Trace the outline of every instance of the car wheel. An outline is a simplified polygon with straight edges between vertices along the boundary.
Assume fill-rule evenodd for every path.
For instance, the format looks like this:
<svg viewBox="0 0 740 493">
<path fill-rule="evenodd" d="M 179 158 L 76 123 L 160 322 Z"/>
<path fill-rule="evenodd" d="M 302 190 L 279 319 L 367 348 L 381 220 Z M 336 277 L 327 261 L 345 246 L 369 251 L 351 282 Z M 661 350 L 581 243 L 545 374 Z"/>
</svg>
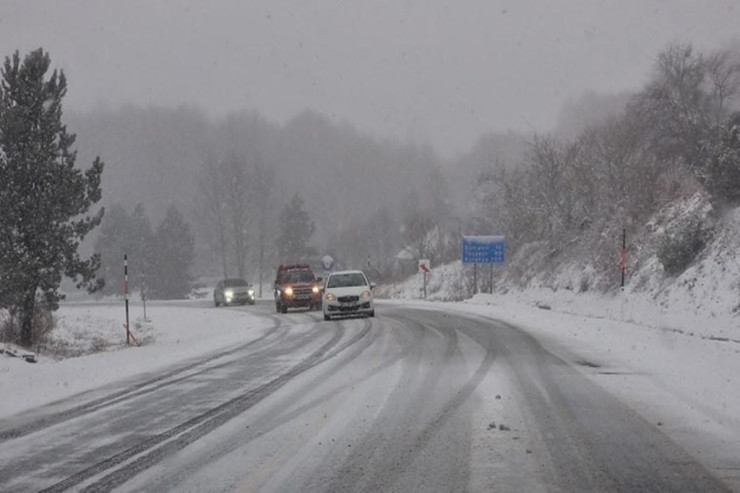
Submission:
<svg viewBox="0 0 740 493">
<path fill-rule="evenodd" d="M 374 317 L 375 315 L 375 313 L 374 309 L 372 310 L 368 313 L 368 317 Z"/>
<path fill-rule="evenodd" d="M 324 320 L 326 321 L 330 321 L 331 319 L 330 315 L 324 314 Z"/>
<path fill-rule="evenodd" d="M 280 312 L 284 314 L 287 313 L 287 306 L 285 305 L 281 305 L 280 308 Z"/>
<path fill-rule="evenodd" d="M 214 300 L 214 303 L 215 307 L 219 307 L 219 302 L 216 300 Z"/>
</svg>

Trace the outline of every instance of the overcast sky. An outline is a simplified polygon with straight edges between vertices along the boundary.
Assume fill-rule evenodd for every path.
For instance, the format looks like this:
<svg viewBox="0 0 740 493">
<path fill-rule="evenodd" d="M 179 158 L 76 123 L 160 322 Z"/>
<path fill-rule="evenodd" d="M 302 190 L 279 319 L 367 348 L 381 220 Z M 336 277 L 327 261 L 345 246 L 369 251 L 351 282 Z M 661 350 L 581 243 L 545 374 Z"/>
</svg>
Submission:
<svg viewBox="0 0 740 493">
<path fill-rule="evenodd" d="M 740 36 L 740 4 L 739 0 L 329 0 L 192 0 L 0 0 L 0 55 L 7 56 L 17 49 L 24 53 L 40 46 L 50 52 L 54 66 L 64 69 L 70 84 L 65 107 L 85 110 L 101 106 L 113 108 L 122 103 L 173 105 L 184 103 L 200 106 L 214 117 L 243 109 L 255 109 L 279 124 L 309 107 L 367 132 L 429 143 L 447 157 L 467 150 L 484 132 L 511 129 L 548 131 L 565 101 L 586 91 L 613 92 L 637 88 L 648 78 L 655 55 L 672 42 L 691 42 L 703 51 L 717 48 Z"/>
</svg>

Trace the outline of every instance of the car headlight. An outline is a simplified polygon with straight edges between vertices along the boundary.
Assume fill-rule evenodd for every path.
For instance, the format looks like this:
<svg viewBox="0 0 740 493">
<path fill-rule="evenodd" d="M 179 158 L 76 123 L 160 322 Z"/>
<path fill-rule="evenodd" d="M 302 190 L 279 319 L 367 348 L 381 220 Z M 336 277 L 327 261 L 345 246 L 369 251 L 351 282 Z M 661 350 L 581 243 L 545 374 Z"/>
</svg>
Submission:
<svg viewBox="0 0 740 493">
<path fill-rule="evenodd" d="M 284 293 L 288 296 L 293 296 L 293 291 L 292 287 L 287 287 L 286 289 L 285 287 Z"/>
<path fill-rule="evenodd" d="M 248 289 L 248 294 L 250 297 L 254 296 L 254 290 L 250 289 L 249 291 Z"/>
<path fill-rule="evenodd" d="M 234 293 L 233 292 L 232 290 L 227 290 L 224 292 L 224 296 L 227 298 L 232 298 Z"/>
<path fill-rule="evenodd" d="M 318 286 L 313 286 L 312 291 L 314 294 L 318 294 L 320 290 Z"/>
<path fill-rule="evenodd" d="M 363 291 L 361 295 L 361 299 L 366 300 L 372 298 L 372 294 L 370 291 L 366 290 L 367 291 Z"/>
<path fill-rule="evenodd" d="M 336 300 L 336 296 L 332 293 L 327 293 L 325 297 L 327 302 L 332 302 Z"/>
</svg>

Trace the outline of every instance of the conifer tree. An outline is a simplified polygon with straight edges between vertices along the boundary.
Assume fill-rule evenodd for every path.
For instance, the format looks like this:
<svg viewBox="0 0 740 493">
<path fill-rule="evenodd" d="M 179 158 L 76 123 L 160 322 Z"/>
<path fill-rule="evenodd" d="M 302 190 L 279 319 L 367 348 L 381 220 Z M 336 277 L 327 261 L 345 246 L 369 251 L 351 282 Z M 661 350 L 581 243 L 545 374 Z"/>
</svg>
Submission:
<svg viewBox="0 0 740 493">
<path fill-rule="evenodd" d="M 126 254 L 128 258 L 129 286 L 132 290 L 141 289 L 144 282 L 153 265 L 153 234 L 151 224 L 144 208 L 143 204 L 139 203 L 130 215 L 121 204 L 115 204 L 107 210 L 105 218 L 100 226 L 99 235 L 95 244 L 95 252 L 99 254 L 101 259 L 101 266 L 99 274 L 105 279 L 104 293 L 123 295 L 124 287 L 124 280 L 123 259 Z"/>
<path fill-rule="evenodd" d="M 62 100 L 66 93 L 67 83 L 63 72 L 55 70 L 47 77 L 51 57 L 42 49 L 38 49 L 21 58 L 17 50 L 12 57 L 6 57 L 0 76 L 0 271 L 0 308 L 7 308 L 13 317 L 19 317 L 21 326 L 20 343 L 27 346 L 33 343 L 32 322 L 38 299 L 47 309 L 54 310 L 64 296 L 58 289 L 63 276 L 76 279 L 78 288 L 86 287 L 91 293 L 103 285 L 95 277 L 99 264 L 99 256 L 82 259 L 77 249 L 87 234 L 100 223 L 103 213 L 102 207 L 93 215 L 87 215 L 90 208 L 100 200 L 103 162 L 97 157 L 90 168 L 84 171 L 75 167 L 76 151 L 72 148 L 75 138 L 62 122 Z"/>
<path fill-rule="evenodd" d="M 290 202 L 286 204 L 280 214 L 279 233 L 277 240 L 277 249 L 281 263 L 302 262 L 310 261 L 316 254 L 316 250 L 308 244 L 315 230 L 315 226 L 308 213 L 304 208 L 304 199 L 296 192 Z"/>
<path fill-rule="evenodd" d="M 190 271 L 194 258 L 194 240 L 189 227 L 182 215 L 174 206 L 169 206 L 165 217 L 156 229 L 152 248 L 153 264 L 147 284 L 151 298 L 170 299 L 184 298 L 190 293 L 192 286 L 192 279 Z"/>
</svg>

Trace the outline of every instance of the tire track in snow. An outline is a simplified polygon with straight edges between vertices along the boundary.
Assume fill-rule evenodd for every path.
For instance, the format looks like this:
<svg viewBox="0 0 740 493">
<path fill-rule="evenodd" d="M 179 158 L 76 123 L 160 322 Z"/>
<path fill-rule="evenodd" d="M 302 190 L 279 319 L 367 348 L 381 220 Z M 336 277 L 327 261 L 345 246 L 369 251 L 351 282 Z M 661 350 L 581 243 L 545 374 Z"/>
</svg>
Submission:
<svg viewBox="0 0 740 493">
<path fill-rule="evenodd" d="M 183 381 L 231 364 L 231 360 L 216 365 L 206 366 L 217 360 L 227 358 L 261 343 L 274 344 L 278 342 L 290 332 L 290 325 L 280 325 L 280 321 L 275 317 L 270 317 L 274 324 L 265 334 L 249 342 L 226 351 L 216 353 L 203 359 L 177 367 L 154 377 L 132 385 L 127 388 L 93 400 L 81 405 L 42 417 L 25 424 L 0 431 L 0 443 L 22 437 L 30 434 L 98 411 L 160 390 Z M 79 394 L 65 400 L 79 399 Z"/>
<path fill-rule="evenodd" d="M 407 403 L 400 416 L 398 409 L 390 408 L 382 412 L 374 426 L 365 435 L 368 439 L 359 447 L 355 448 L 325 487 L 327 491 L 376 491 L 380 489 L 393 489 L 394 482 L 423 451 L 429 442 L 438 435 L 445 425 L 467 400 L 488 372 L 496 355 L 490 344 L 485 344 L 486 355 L 474 372 L 456 392 L 445 396 L 445 402 L 433 410 L 430 405 L 429 396 L 435 395 L 435 390 L 449 365 L 459 356 L 458 329 L 445 326 L 433 315 L 429 317 L 429 312 L 415 311 L 414 318 L 403 316 L 392 316 L 402 322 L 406 329 L 414 327 L 417 335 L 411 352 L 407 354 L 407 369 L 404 373 L 404 379 L 415 390 L 409 394 L 408 386 L 401 381 L 388 398 L 389 403 Z M 425 358 L 423 343 L 430 338 L 431 330 L 442 337 L 444 346 L 440 355 L 434 358 L 434 370 L 427 371 L 418 385 L 413 383 Z M 451 482 L 458 484 L 464 480 L 449 478 Z M 386 440 L 386 436 L 394 436 L 394 440 Z M 459 474 L 466 475 L 465 471 L 460 469 Z M 420 420 L 425 424 L 418 427 Z"/>
<path fill-rule="evenodd" d="M 264 384 L 203 413 L 183 423 L 85 469 L 42 491 L 50 493 L 66 491 L 114 468 L 122 466 L 81 490 L 90 492 L 109 491 L 124 483 L 134 476 L 154 465 L 166 457 L 193 442 L 252 407 L 278 390 L 298 375 L 335 356 L 344 349 L 366 334 L 369 328 L 345 344 L 335 348 L 344 335 L 345 329 L 338 324 L 331 338 L 309 356 L 286 372 Z"/>
</svg>

